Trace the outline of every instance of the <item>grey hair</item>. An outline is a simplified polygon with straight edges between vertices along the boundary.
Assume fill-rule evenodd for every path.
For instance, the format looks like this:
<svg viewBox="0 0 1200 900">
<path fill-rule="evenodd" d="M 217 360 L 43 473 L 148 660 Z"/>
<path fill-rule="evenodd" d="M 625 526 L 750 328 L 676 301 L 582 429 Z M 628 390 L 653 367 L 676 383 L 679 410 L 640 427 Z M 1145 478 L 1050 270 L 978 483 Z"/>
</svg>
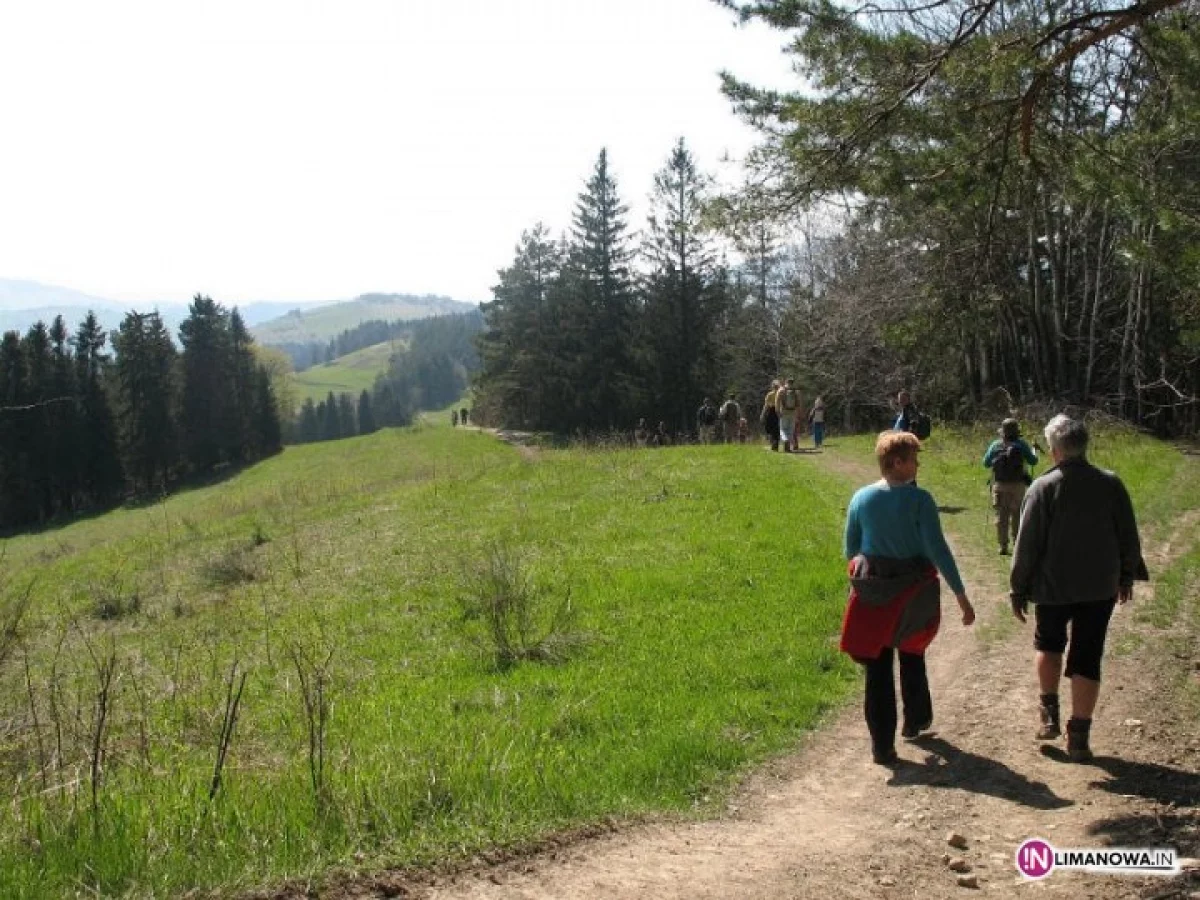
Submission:
<svg viewBox="0 0 1200 900">
<path fill-rule="evenodd" d="M 1089 435 L 1086 426 L 1082 421 L 1074 420 L 1063 414 L 1058 414 L 1049 421 L 1044 430 L 1044 435 L 1051 449 L 1059 451 L 1062 456 L 1069 458 L 1080 457 L 1084 455 L 1088 446 Z"/>
</svg>

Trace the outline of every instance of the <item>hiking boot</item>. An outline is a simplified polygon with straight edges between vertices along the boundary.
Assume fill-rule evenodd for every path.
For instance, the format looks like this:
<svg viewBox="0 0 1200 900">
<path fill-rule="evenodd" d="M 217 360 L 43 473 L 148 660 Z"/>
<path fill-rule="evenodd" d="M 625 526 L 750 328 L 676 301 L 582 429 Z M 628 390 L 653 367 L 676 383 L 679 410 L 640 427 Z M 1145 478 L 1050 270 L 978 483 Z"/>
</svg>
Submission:
<svg viewBox="0 0 1200 900">
<path fill-rule="evenodd" d="M 1071 718 L 1067 724 L 1067 753 L 1072 762 L 1081 763 L 1090 762 L 1093 758 L 1093 753 L 1089 745 L 1091 720 Z"/>
<path fill-rule="evenodd" d="M 909 740 L 914 740 L 923 732 L 928 731 L 932 726 L 932 720 L 927 720 L 921 723 L 915 724 L 905 723 L 901 731 L 902 738 Z"/>
<path fill-rule="evenodd" d="M 1060 713 L 1056 695 L 1052 701 L 1043 697 L 1039 711 L 1041 724 L 1036 736 L 1038 740 L 1052 740 L 1058 738 L 1062 733 L 1060 722 Z"/>
<path fill-rule="evenodd" d="M 890 747 L 883 750 L 877 749 L 873 749 L 873 760 L 875 764 L 886 766 L 893 766 L 899 762 L 899 757 L 894 747 Z"/>
</svg>

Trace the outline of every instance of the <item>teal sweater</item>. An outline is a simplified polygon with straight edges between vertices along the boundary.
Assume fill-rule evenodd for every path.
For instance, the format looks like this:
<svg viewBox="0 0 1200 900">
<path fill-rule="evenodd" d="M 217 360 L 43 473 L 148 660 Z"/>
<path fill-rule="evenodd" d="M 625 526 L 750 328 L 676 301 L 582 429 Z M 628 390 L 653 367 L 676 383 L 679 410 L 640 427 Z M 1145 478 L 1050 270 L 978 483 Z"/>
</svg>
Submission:
<svg viewBox="0 0 1200 900">
<path fill-rule="evenodd" d="M 931 561 L 955 594 L 965 593 L 965 589 L 952 554 L 945 540 L 935 502 L 931 494 L 913 483 L 892 487 L 883 480 L 857 490 L 848 507 L 843 549 L 848 560 L 860 554 L 903 559 L 923 557 Z"/>
</svg>

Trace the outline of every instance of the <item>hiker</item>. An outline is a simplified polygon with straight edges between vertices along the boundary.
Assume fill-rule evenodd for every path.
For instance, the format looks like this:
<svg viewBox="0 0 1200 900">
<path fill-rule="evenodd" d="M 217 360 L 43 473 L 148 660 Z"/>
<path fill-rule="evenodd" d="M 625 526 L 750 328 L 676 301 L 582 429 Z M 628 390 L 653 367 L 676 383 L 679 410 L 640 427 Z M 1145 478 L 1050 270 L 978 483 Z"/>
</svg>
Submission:
<svg viewBox="0 0 1200 900">
<path fill-rule="evenodd" d="M 1037 452 L 1021 438 L 1019 424 L 1015 418 L 1005 418 L 998 432 L 1001 437 L 991 442 L 983 457 L 983 465 L 991 470 L 990 491 L 1000 555 L 1008 555 L 1010 539 L 1015 543 L 1017 535 L 1021 506 L 1027 487 L 1032 480 L 1026 465 L 1035 466 L 1038 460 Z"/>
<path fill-rule="evenodd" d="M 740 406 L 736 400 L 735 394 L 731 392 L 720 408 L 718 416 L 721 422 L 724 443 L 734 443 L 737 439 L 738 421 L 742 418 Z"/>
<path fill-rule="evenodd" d="M 775 404 L 780 420 L 780 430 L 784 453 L 794 452 L 797 448 L 795 428 L 796 416 L 801 406 L 800 392 L 794 388 L 792 378 L 787 378 L 784 384 L 778 391 Z"/>
<path fill-rule="evenodd" d="M 931 421 L 929 417 L 918 410 L 913 402 L 908 391 L 902 389 L 897 396 L 897 403 L 900 407 L 900 411 L 893 425 L 893 430 L 900 431 L 906 431 L 913 434 L 921 441 L 927 440 L 931 433 Z"/>
<path fill-rule="evenodd" d="M 776 396 L 780 387 L 780 380 L 774 379 L 766 396 L 760 415 L 760 420 L 763 425 L 765 433 L 770 443 L 772 451 L 778 452 L 780 441 L 780 421 L 776 406 Z"/>
<path fill-rule="evenodd" d="M 713 442 L 714 430 L 717 420 L 717 411 L 710 398 L 706 396 L 696 414 L 699 437 L 702 444 L 709 444 Z"/>
<path fill-rule="evenodd" d="M 883 479 L 856 491 L 848 507 L 843 550 L 848 561 L 851 587 L 839 648 L 864 666 L 865 675 L 864 710 L 875 763 L 892 766 L 899 760 L 894 746 L 897 717 L 893 660 L 898 655 L 903 715 L 902 737 L 912 740 L 932 726 L 934 716 L 923 653 L 938 632 L 940 621 L 940 573 L 956 596 L 964 627 L 972 625 L 976 616 L 941 528 L 936 504 L 931 494 L 914 483 L 919 465 L 920 441 L 912 434 L 887 430 L 878 436 L 875 452 Z"/>
<path fill-rule="evenodd" d="M 451 417 L 452 427 L 457 427 L 459 419 L 458 410 L 452 410 Z"/>
<path fill-rule="evenodd" d="M 1010 601 L 1014 616 L 1024 624 L 1029 602 L 1035 603 L 1035 666 L 1040 689 L 1040 726 L 1035 736 L 1040 740 L 1053 740 L 1061 735 L 1059 693 L 1066 650 L 1065 676 L 1071 680 L 1071 717 L 1067 723 L 1067 754 L 1072 761 L 1085 762 L 1093 758 L 1089 740 L 1093 713 L 1098 699 L 1106 633 L 1115 606 L 1130 601 L 1134 580 L 1148 580 L 1132 503 L 1125 487 L 1116 475 L 1091 465 L 1086 457 L 1089 436 L 1085 423 L 1057 414 L 1043 430 L 1055 465 L 1032 483 L 1025 497 L 1010 575 Z"/>
<path fill-rule="evenodd" d="M 811 409 L 808 414 L 808 421 L 811 427 L 814 448 L 820 451 L 824 438 L 825 426 L 824 422 L 825 418 L 825 407 L 821 396 L 817 396 Z"/>
<path fill-rule="evenodd" d="M 635 446 L 642 447 L 646 447 L 650 436 L 646 424 L 645 418 L 639 418 L 637 425 L 634 431 L 634 438 Z"/>
<path fill-rule="evenodd" d="M 737 425 L 737 438 L 738 442 L 743 444 L 746 443 L 749 437 L 749 427 L 747 419 L 744 416 L 739 419 Z"/>
<path fill-rule="evenodd" d="M 671 446 L 672 441 L 664 421 L 660 421 L 655 432 L 650 438 L 650 445 L 657 447 Z"/>
<path fill-rule="evenodd" d="M 912 402 L 910 393 L 902 388 L 897 395 L 897 401 L 900 411 L 893 425 L 893 430 L 912 433 L 917 413 L 916 409 Z"/>
<path fill-rule="evenodd" d="M 464 427 L 468 424 L 469 418 L 468 409 L 464 406 L 460 411 L 460 421 Z"/>
</svg>

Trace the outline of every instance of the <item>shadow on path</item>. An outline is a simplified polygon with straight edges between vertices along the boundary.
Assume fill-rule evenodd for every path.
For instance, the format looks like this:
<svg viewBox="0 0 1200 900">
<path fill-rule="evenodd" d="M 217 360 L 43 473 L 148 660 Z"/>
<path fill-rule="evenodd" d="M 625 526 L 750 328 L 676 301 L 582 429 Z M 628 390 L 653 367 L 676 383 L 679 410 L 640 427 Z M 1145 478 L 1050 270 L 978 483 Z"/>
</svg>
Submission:
<svg viewBox="0 0 1200 900">
<path fill-rule="evenodd" d="M 1046 784 L 1033 781 L 998 761 L 965 751 L 934 734 L 916 739 L 912 744 L 930 753 L 924 764 L 902 763 L 887 784 L 894 786 L 926 785 L 931 787 L 948 788 L 993 796 L 1021 805 L 1043 810 L 1060 809 L 1072 805 L 1072 801 L 1058 796 Z"/>
</svg>

